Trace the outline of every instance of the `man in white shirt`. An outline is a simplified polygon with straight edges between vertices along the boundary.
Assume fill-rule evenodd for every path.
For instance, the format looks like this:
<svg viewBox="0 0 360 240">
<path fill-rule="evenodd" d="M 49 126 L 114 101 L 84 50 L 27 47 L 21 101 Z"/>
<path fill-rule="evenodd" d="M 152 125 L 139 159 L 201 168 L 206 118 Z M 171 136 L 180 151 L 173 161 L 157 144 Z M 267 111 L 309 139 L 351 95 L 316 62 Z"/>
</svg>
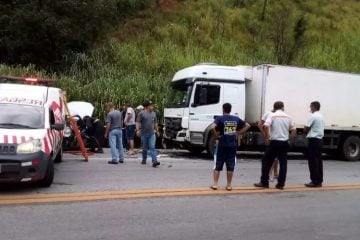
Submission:
<svg viewBox="0 0 360 240">
<path fill-rule="evenodd" d="M 311 182 L 304 185 L 307 187 L 322 187 L 323 177 L 323 164 L 321 156 L 322 154 L 321 149 L 322 149 L 324 133 L 325 124 L 324 119 L 322 115 L 319 111 L 321 106 L 319 102 L 315 101 L 310 104 L 311 115 L 308 120 L 307 124 L 305 125 L 304 132 L 307 133 L 308 147 L 308 162 Z"/>
<path fill-rule="evenodd" d="M 267 112 L 263 115 L 261 119 L 258 123 L 258 127 L 264 139 L 265 139 L 266 135 L 264 125 L 267 119 L 274 111 L 274 110 Z M 274 181 L 273 180 L 278 178 L 279 161 L 276 158 L 270 170 L 270 181 Z M 265 152 L 267 151 L 269 147 L 267 143 L 265 143 Z"/>
<path fill-rule="evenodd" d="M 127 109 L 125 119 L 124 121 L 126 129 L 126 138 L 128 142 L 129 146 L 129 155 L 134 155 L 134 140 L 136 127 L 135 116 L 135 112 L 133 108 L 132 108 L 130 104 L 127 104 Z"/>
<path fill-rule="evenodd" d="M 269 188 L 269 172 L 276 158 L 278 158 L 280 165 L 280 170 L 278 180 L 276 187 L 278 189 L 283 190 L 285 185 L 287 170 L 287 153 L 289 149 L 289 140 L 290 136 L 289 132 L 291 131 L 291 140 L 295 139 L 296 133 L 296 129 L 293 122 L 292 118 L 284 112 L 284 103 L 279 101 L 274 103 L 274 110 L 275 112 L 268 117 L 264 124 L 265 132 L 265 141 L 269 144 L 269 148 L 266 152 L 264 157 L 262 161 L 262 174 L 260 182 L 253 185 L 256 187 Z"/>
</svg>

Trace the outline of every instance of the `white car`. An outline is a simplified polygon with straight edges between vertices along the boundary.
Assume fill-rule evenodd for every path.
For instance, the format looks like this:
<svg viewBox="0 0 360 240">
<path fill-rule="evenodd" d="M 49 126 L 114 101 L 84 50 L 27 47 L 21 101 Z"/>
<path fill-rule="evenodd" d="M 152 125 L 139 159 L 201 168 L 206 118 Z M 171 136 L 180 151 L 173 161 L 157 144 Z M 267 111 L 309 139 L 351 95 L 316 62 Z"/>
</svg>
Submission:
<svg viewBox="0 0 360 240">
<path fill-rule="evenodd" d="M 41 84 L 48 84 L 51 80 L 45 80 L 30 78 L 0 77 L 0 179 L 0 183 L 17 182 L 38 182 L 40 186 L 47 187 L 52 184 L 54 176 L 54 162 L 61 162 L 63 153 L 62 149 L 63 133 L 65 122 L 64 95 L 61 89 L 47 86 L 41 86 Z"/>
</svg>

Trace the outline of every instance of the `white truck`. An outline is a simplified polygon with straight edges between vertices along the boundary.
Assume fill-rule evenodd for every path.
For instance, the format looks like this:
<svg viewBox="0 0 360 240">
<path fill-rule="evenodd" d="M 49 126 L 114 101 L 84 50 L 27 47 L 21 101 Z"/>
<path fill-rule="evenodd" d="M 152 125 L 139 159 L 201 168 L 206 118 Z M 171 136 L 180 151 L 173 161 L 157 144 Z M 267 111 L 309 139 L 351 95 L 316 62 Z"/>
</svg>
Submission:
<svg viewBox="0 0 360 240">
<path fill-rule="evenodd" d="M 212 156 L 215 139 L 211 134 L 210 127 L 215 117 L 222 114 L 222 104 L 228 102 L 233 105 L 232 113 L 247 121 L 252 127 L 248 133 L 239 140 L 239 150 L 258 150 L 263 147 L 264 141 L 257 127 L 257 123 L 265 112 L 271 111 L 274 101 L 283 101 L 285 105 L 285 111 L 294 119 L 298 134 L 293 150 L 305 151 L 306 139 L 303 130 L 309 116 L 309 106 L 312 101 L 321 101 L 321 111 L 326 121 L 326 127 L 324 141 L 324 152 L 338 156 L 349 161 L 356 161 L 360 159 L 360 74 L 356 74 L 286 66 L 265 64 L 252 67 L 246 66 L 222 66 L 214 64 L 201 64 L 183 69 L 176 73 L 172 81 L 172 86 L 174 90 L 183 92 L 183 101 L 164 109 L 164 143 L 169 144 L 173 143 L 194 153 L 199 153 L 205 150 Z"/>
</svg>

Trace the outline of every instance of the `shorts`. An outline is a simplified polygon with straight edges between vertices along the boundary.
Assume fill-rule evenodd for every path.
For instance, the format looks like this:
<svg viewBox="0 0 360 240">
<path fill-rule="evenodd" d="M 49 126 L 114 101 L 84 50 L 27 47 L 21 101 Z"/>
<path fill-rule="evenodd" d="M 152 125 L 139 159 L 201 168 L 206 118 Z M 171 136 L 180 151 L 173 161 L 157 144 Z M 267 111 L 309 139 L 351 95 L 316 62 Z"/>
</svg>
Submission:
<svg viewBox="0 0 360 240">
<path fill-rule="evenodd" d="M 133 140 L 135 136 L 135 127 L 136 129 L 135 125 L 128 125 L 126 128 L 126 136 L 128 140 Z"/>
<path fill-rule="evenodd" d="M 222 171 L 223 169 L 224 164 L 226 164 L 227 171 L 232 172 L 234 171 L 236 163 L 236 157 L 237 147 L 218 147 L 217 152 L 217 153 L 214 157 L 214 169 L 217 171 Z"/>
</svg>

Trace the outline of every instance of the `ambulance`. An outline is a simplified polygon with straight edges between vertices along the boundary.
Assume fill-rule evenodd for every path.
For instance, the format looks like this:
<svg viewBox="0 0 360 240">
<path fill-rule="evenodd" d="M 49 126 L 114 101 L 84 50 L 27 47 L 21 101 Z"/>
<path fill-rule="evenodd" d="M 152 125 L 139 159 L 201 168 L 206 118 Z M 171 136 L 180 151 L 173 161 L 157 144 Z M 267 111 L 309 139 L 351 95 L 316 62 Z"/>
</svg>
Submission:
<svg viewBox="0 0 360 240">
<path fill-rule="evenodd" d="M 23 182 L 35 182 L 42 187 L 48 187 L 52 184 L 54 176 L 54 162 L 61 162 L 63 153 L 62 146 L 63 136 L 63 132 L 65 124 L 64 98 L 62 90 L 58 88 L 49 87 L 54 81 L 50 80 L 31 78 L 5 77 L 0 77 L 0 184 L 4 183 Z"/>
</svg>

